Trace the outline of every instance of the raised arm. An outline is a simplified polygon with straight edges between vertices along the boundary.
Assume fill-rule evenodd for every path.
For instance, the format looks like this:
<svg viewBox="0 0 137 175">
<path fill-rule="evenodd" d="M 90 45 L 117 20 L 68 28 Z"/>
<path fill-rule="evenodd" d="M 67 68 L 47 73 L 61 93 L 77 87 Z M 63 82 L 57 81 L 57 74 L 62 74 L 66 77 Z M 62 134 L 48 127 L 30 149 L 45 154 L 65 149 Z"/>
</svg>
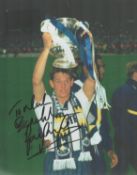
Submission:
<svg viewBox="0 0 137 175">
<path fill-rule="evenodd" d="M 83 90 L 89 101 L 90 100 L 91 100 L 95 92 L 95 80 L 93 80 L 90 76 L 86 78 L 88 79 L 85 80 L 83 87 Z"/>
<path fill-rule="evenodd" d="M 52 43 L 52 39 L 50 34 L 46 32 L 47 33 L 43 33 L 42 37 L 43 41 L 43 49 L 39 56 L 35 66 L 34 69 L 32 80 L 33 88 L 33 93 L 35 97 L 35 100 L 38 102 L 40 102 L 42 99 L 45 92 L 45 86 L 43 80 L 44 75 L 45 71 L 45 69 L 49 53 Z"/>
<path fill-rule="evenodd" d="M 86 79 L 84 83 L 83 88 L 84 92 L 89 100 L 91 100 L 95 92 L 95 80 L 93 80 L 93 79 L 90 75 L 88 71 L 87 67 L 83 67 L 83 72 L 86 77 Z M 90 32 L 87 33 L 89 36 L 91 40 L 92 37 L 92 33 Z M 82 35 L 86 34 L 86 31 L 85 33 L 84 31 Z M 94 65 L 95 70 L 96 68 L 96 66 Z"/>
</svg>

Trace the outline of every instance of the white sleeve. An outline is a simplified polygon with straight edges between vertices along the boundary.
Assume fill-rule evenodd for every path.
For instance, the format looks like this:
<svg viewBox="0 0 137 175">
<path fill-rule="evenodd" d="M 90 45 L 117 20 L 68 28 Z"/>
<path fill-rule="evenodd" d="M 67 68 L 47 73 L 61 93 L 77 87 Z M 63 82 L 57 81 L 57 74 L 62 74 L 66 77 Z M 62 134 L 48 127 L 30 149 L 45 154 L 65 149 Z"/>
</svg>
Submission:
<svg viewBox="0 0 137 175">
<path fill-rule="evenodd" d="M 75 95 L 78 99 L 82 107 L 83 111 L 85 117 L 87 117 L 90 107 L 94 98 L 94 95 L 91 100 L 88 100 L 88 99 L 83 90 L 83 88 L 82 88 L 77 92 L 76 91 Z"/>
<path fill-rule="evenodd" d="M 53 137 L 51 133 L 52 133 L 53 128 L 52 127 L 53 118 L 52 113 L 52 102 L 51 97 L 47 94 L 45 94 L 45 99 L 38 104 L 36 104 L 35 100 L 34 103 L 34 108 L 36 116 L 36 118 L 37 118 L 41 128 L 42 134 L 43 134 L 45 139 L 47 139 L 52 140 L 52 136 Z"/>
<path fill-rule="evenodd" d="M 83 85 L 83 82 L 80 80 L 75 80 L 74 83 L 78 85 L 80 87 L 84 86 Z"/>
</svg>

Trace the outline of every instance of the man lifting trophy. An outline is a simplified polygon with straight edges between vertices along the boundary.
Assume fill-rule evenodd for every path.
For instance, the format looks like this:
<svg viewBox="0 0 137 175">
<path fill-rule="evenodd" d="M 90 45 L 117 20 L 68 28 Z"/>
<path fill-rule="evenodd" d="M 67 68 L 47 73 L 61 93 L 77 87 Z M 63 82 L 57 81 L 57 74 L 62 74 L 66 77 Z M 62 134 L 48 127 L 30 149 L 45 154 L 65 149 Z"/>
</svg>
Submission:
<svg viewBox="0 0 137 175">
<path fill-rule="evenodd" d="M 41 28 L 43 43 L 43 49 L 38 58 L 34 69 L 32 83 L 33 81 L 34 104 L 36 116 L 39 121 L 43 137 L 43 142 L 46 150 L 44 167 L 45 167 L 44 173 L 47 175 L 88 175 L 95 174 L 91 164 L 95 163 L 90 150 L 93 143 L 98 144 L 101 140 L 98 132 L 94 133 L 92 138 L 90 138 L 90 133 L 92 130 L 92 126 L 89 126 L 87 119 L 88 113 L 93 100 L 95 100 L 99 109 L 108 107 L 105 91 L 98 79 L 96 74 L 94 60 L 94 46 L 93 37 L 88 28 L 88 24 L 80 21 L 74 18 L 52 18 L 50 19 L 45 19 L 41 24 Z M 73 69 L 79 66 L 76 58 L 79 58 L 83 65 L 87 68 L 88 72 L 87 76 L 81 87 L 77 92 L 73 92 L 72 89 L 74 82 Z M 46 77 L 45 73 L 47 60 L 50 52 L 55 58 L 50 76 L 49 84 L 53 90 L 52 94 L 48 94 L 46 87 L 43 80 L 44 76 Z"/>
</svg>

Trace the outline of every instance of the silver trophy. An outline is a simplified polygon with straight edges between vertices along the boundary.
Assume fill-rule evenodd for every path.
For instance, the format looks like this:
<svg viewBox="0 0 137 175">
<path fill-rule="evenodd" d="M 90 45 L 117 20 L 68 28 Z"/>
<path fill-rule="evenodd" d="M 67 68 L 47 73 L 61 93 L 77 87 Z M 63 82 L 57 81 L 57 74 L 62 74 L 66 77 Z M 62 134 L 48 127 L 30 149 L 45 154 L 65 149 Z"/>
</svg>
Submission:
<svg viewBox="0 0 137 175">
<path fill-rule="evenodd" d="M 50 51 L 50 52 L 55 58 L 54 63 L 53 61 L 53 66 L 57 68 L 64 68 L 68 69 L 69 68 L 73 68 L 77 66 L 78 65 L 77 60 L 79 56 L 79 52 L 78 48 L 64 32 L 60 30 L 52 23 L 50 19 L 45 19 L 47 20 L 42 21 L 41 26 L 41 32 L 48 32 L 51 34 L 53 41 L 53 46 Z M 81 28 L 86 32 L 88 32 L 88 28 L 87 24 L 89 23 L 86 23 L 86 25 L 82 22 L 74 18 L 57 18 L 56 21 L 61 23 L 66 28 L 70 30 L 75 36 L 80 27 Z"/>
</svg>

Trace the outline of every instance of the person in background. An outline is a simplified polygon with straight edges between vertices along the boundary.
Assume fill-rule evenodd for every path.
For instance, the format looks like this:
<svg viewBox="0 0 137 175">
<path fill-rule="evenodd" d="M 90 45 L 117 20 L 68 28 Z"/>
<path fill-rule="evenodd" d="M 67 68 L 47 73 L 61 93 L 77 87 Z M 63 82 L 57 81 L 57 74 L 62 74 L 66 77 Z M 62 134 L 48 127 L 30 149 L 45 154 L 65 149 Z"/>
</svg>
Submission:
<svg viewBox="0 0 137 175">
<path fill-rule="evenodd" d="M 96 145 L 91 147 L 91 151 L 94 158 L 94 168 L 96 173 L 94 174 L 99 175 L 106 175 L 107 173 L 107 165 L 104 156 L 104 151 L 105 151 L 110 159 L 111 168 L 115 167 L 118 162 L 118 158 L 116 154 L 113 149 L 112 139 L 110 135 L 110 131 L 109 122 L 107 117 L 108 113 L 107 110 L 103 109 L 101 112 L 102 116 L 101 122 L 101 126 L 99 129 L 99 130 L 101 137 L 101 141 L 100 143 Z M 100 54 L 96 54 L 95 56 L 96 72 L 99 80 L 102 81 L 105 73 L 105 65 L 103 61 L 102 57 Z M 87 119 L 89 123 L 90 124 L 92 125 L 96 123 L 98 119 L 97 118 L 97 107 L 95 103 L 93 102 L 90 109 L 90 113 L 88 115 Z M 83 72 L 80 79 L 82 80 L 76 80 L 73 87 L 73 90 L 76 91 L 82 86 L 82 82 L 83 82 L 88 73 L 88 71 L 86 67 L 84 66 L 82 67 L 83 71 Z M 95 128 L 93 131 L 94 132 Z"/>
<path fill-rule="evenodd" d="M 114 91 L 112 98 L 112 107 L 111 111 L 112 119 L 115 131 L 114 144 L 115 142 L 115 149 L 118 156 L 119 161 L 117 165 L 113 170 L 113 174 L 116 175 L 127 175 L 129 166 L 132 166 L 135 170 L 137 175 L 137 61 L 132 61 L 127 64 L 127 81 L 121 86 Z"/>
<path fill-rule="evenodd" d="M 44 76 L 46 68 L 46 65 L 50 50 L 52 46 L 52 38 L 50 34 L 46 32 L 42 37 L 43 38 L 44 48 L 39 56 L 34 69 L 32 81 L 33 86 L 35 113 L 41 127 L 43 138 L 43 143 L 46 148 L 45 161 L 44 165 L 45 167 L 44 175 L 88 175 L 95 174 L 92 168 L 92 156 L 90 152 L 90 144 L 88 136 L 88 128 L 86 120 L 86 117 L 93 100 L 95 91 L 95 81 L 89 76 L 85 79 L 83 87 L 77 92 L 73 93 L 71 90 L 74 80 L 72 72 L 74 72 L 70 69 L 58 68 L 53 67 L 51 74 L 50 81 L 50 85 L 53 90 L 53 94 L 49 95 L 45 87 L 44 80 Z"/>
</svg>

